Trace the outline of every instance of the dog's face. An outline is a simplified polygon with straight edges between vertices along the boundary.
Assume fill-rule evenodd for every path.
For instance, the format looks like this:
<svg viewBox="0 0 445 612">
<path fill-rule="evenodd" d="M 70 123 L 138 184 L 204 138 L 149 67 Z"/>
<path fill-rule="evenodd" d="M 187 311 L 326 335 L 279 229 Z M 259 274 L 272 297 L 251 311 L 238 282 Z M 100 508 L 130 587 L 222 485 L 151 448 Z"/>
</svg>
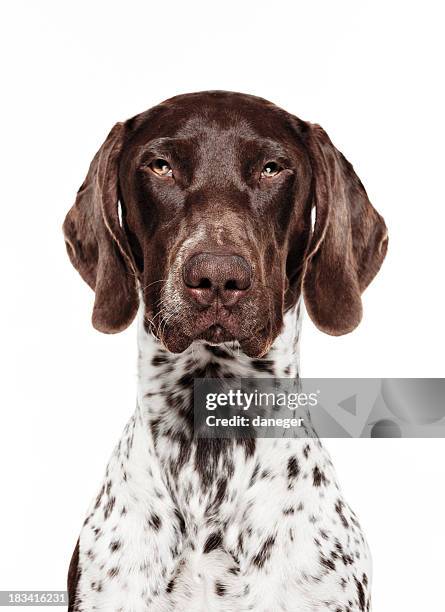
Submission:
<svg viewBox="0 0 445 612">
<path fill-rule="evenodd" d="M 147 321 L 172 352 L 182 351 L 195 340 L 202 339 L 215 343 L 237 339 L 246 353 L 255 355 L 264 353 L 280 329 L 286 293 L 289 289 L 289 277 L 285 269 L 289 255 L 297 262 L 302 259 L 309 234 L 311 168 L 305 149 L 279 113 L 262 102 L 239 96 L 207 94 L 180 98 L 156 109 L 138 121 L 121 157 L 119 181 L 125 214 L 125 227 L 141 278 Z"/>
<path fill-rule="evenodd" d="M 132 321 L 138 306 L 138 286 L 143 294 L 146 326 L 173 352 L 181 352 L 197 339 L 215 343 L 237 340 L 246 355 L 264 356 L 280 331 L 284 312 L 296 303 L 303 287 L 308 310 L 316 324 L 327 333 L 340 334 L 354 329 L 361 317 L 360 295 L 380 267 L 386 251 L 386 230 L 383 220 L 372 207 L 356 174 L 320 128 L 299 120 L 264 100 L 237 93 L 203 92 L 174 98 L 124 123 L 115 126 L 91 164 L 90 171 L 64 224 L 68 251 L 74 265 L 97 293 L 92 323 L 103 332 L 120 331 Z M 311 222 L 311 210 L 316 207 L 315 227 Z"/>
</svg>

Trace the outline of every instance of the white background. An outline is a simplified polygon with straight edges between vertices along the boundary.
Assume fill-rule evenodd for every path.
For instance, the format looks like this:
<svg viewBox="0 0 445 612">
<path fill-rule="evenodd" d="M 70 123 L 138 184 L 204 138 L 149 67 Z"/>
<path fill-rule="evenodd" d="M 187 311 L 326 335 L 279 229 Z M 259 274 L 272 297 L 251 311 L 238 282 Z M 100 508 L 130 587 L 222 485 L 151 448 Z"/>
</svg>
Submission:
<svg viewBox="0 0 445 612">
<path fill-rule="evenodd" d="M 439 2 L 292 1 L 156 2 L 17 1 L 3 4 L 1 42 L 2 72 L 1 169 L 2 354 L 0 466 L 0 589 L 64 589 L 67 566 L 90 498 L 94 495 L 113 446 L 135 405 L 135 328 L 110 338 L 93 330 L 90 323 L 93 294 L 67 262 L 60 226 L 92 157 L 113 124 L 178 93 L 207 89 L 238 90 L 266 97 L 303 118 L 320 123 L 354 165 L 377 209 L 384 215 L 390 232 L 390 251 L 379 275 L 364 296 L 365 318 L 355 333 L 338 339 L 323 335 L 305 318 L 301 365 L 305 376 L 357 376 L 444 377 L 444 304 L 443 89 L 443 21 Z M 443 611 L 445 440 L 344 440 L 328 442 L 347 498 L 358 513 L 372 547 L 374 559 L 374 608 L 375 612 Z"/>
</svg>

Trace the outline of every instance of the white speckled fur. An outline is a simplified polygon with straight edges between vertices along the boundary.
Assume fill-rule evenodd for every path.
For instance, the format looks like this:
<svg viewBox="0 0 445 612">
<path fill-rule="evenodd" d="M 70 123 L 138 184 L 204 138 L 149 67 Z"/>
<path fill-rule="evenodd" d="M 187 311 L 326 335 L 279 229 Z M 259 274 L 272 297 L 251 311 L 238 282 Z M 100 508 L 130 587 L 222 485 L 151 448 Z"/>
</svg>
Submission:
<svg viewBox="0 0 445 612">
<path fill-rule="evenodd" d="M 235 358 L 225 359 L 211 353 L 204 344 L 195 343 L 181 355 L 169 355 L 143 327 L 141 315 L 139 322 L 139 376 L 137 408 L 113 454 L 97 498 L 93 501 L 80 537 L 79 580 L 75 610 L 113 612 L 220 612 L 224 611 L 291 612 L 362 612 L 370 609 L 369 594 L 371 576 L 369 553 L 355 517 L 341 497 L 329 455 L 315 438 L 259 439 L 252 453 L 231 441 L 213 465 L 210 478 L 205 480 L 197 468 L 197 444 L 180 437 L 185 424 L 182 413 L 184 395 L 191 392 L 180 379 L 192 369 L 200 369 L 216 363 L 222 376 L 230 372 L 238 376 L 250 377 L 267 376 L 253 367 L 253 360 L 228 347 L 223 349 L 235 353 Z M 298 343 L 301 319 L 292 311 L 286 315 L 284 328 L 266 358 L 274 363 L 275 377 L 298 375 Z"/>
</svg>

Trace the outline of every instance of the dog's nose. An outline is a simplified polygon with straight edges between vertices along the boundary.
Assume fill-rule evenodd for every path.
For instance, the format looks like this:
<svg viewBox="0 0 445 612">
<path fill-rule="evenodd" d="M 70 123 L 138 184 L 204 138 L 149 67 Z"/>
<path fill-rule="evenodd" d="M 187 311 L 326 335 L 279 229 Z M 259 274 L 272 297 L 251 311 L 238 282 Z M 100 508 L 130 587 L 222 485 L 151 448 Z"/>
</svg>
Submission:
<svg viewBox="0 0 445 612">
<path fill-rule="evenodd" d="M 252 273 L 251 265 L 240 255 L 220 255 L 208 253 L 200 253 L 189 258 L 183 266 L 183 279 L 187 292 L 197 304 L 209 306 L 218 298 L 224 306 L 232 306 L 247 293 L 251 285 Z"/>
</svg>

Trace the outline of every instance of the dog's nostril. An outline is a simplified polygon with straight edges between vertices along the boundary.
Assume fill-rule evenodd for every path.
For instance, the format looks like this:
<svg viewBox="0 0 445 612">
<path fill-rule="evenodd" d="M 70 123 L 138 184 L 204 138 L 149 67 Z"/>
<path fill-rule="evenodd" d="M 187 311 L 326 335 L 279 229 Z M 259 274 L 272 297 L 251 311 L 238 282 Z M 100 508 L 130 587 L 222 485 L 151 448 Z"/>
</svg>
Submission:
<svg viewBox="0 0 445 612">
<path fill-rule="evenodd" d="M 196 279 L 186 278 L 185 276 L 184 280 L 187 287 L 191 289 L 211 289 L 213 286 L 212 281 L 208 278 L 200 278 Z"/>
<path fill-rule="evenodd" d="M 224 288 L 226 290 L 230 290 L 228 291 L 235 290 L 239 290 L 240 288 L 238 285 L 236 280 L 230 279 L 225 283 Z"/>
<path fill-rule="evenodd" d="M 212 288 L 212 284 L 211 280 L 207 278 L 202 278 L 199 283 L 196 287 L 196 288 L 201 289 L 210 289 Z"/>
</svg>

